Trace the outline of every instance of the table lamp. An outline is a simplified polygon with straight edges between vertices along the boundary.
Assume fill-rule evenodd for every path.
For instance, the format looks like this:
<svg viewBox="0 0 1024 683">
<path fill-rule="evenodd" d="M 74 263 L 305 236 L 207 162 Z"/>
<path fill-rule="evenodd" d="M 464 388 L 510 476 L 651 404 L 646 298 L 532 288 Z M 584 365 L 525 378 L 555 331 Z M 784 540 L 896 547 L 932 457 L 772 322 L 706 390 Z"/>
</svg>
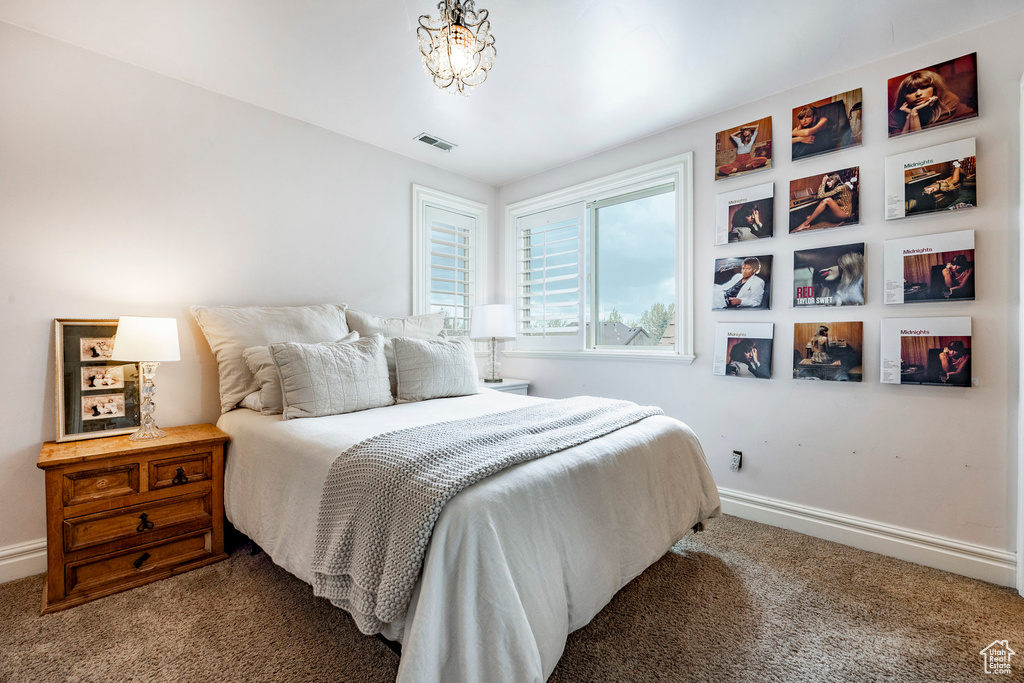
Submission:
<svg viewBox="0 0 1024 683">
<path fill-rule="evenodd" d="M 141 400 L 141 424 L 138 430 L 129 436 L 129 440 L 136 441 L 162 438 L 167 433 L 157 428 L 153 415 L 155 411 L 155 371 L 160 362 L 180 360 L 176 318 L 156 318 L 133 316 L 120 316 L 111 359 L 139 363 L 141 379 L 140 390 Z"/>
<path fill-rule="evenodd" d="M 503 381 L 501 377 L 501 365 L 496 359 L 496 342 L 516 339 L 516 327 L 513 306 L 506 304 L 474 305 L 472 311 L 470 338 L 474 340 L 490 340 L 490 361 L 485 364 L 484 373 L 484 382 L 489 383 L 499 383 Z"/>
</svg>

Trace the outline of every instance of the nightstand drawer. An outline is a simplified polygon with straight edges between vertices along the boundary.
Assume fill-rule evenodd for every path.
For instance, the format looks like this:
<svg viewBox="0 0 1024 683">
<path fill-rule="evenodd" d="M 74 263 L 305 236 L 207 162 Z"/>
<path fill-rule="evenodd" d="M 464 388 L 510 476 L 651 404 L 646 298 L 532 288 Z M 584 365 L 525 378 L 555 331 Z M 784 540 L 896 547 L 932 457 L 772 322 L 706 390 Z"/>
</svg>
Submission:
<svg viewBox="0 0 1024 683">
<path fill-rule="evenodd" d="M 73 552 L 81 549 L 126 539 L 136 539 L 133 544 L 147 543 L 176 532 L 172 528 L 191 523 L 191 530 L 210 527 L 212 523 L 212 492 L 206 491 L 140 505 L 65 520 L 63 538 L 66 552 Z"/>
<path fill-rule="evenodd" d="M 139 463 L 132 463 L 124 465 L 63 474 L 63 505 L 67 506 L 104 499 L 120 497 L 139 493 Z"/>
<path fill-rule="evenodd" d="M 209 480 L 212 476 L 212 455 L 210 451 L 194 453 L 186 453 L 170 458 L 150 462 L 148 469 L 149 490 L 153 490 L 205 480 Z"/>
<path fill-rule="evenodd" d="M 211 545 L 211 533 L 207 531 L 175 538 L 119 554 L 106 556 L 85 562 L 69 564 L 66 569 L 66 594 L 70 596 L 112 584 L 130 582 L 133 578 L 185 564 L 214 555 Z"/>
</svg>

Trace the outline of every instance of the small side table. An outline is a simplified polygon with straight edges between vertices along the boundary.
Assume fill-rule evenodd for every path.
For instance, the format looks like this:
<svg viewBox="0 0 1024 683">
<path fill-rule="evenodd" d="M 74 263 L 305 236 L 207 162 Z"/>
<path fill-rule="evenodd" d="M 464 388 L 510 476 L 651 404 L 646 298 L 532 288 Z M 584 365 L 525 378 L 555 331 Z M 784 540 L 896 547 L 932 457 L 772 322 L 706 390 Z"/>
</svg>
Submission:
<svg viewBox="0 0 1024 683">
<path fill-rule="evenodd" d="M 51 613 L 225 559 L 224 542 L 223 466 L 227 435 L 212 424 L 167 428 L 165 438 L 131 442 L 127 435 L 64 443 L 45 442 L 36 465 L 45 471 L 47 534 L 47 574 L 41 613 Z"/>
<path fill-rule="evenodd" d="M 511 393 L 523 395 L 528 395 L 528 389 L 531 383 L 528 379 L 503 378 L 503 381 L 499 383 L 488 383 L 481 379 L 479 381 L 480 388 L 487 388 L 507 393 Z"/>
</svg>

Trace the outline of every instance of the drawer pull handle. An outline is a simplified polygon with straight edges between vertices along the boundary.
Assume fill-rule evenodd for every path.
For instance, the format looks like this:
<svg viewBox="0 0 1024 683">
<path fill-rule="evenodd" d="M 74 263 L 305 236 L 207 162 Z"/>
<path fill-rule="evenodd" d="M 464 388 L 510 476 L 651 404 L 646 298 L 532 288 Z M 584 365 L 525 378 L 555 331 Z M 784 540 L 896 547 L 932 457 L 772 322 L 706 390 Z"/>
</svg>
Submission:
<svg viewBox="0 0 1024 683">
<path fill-rule="evenodd" d="M 149 553 L 145 553 L 132 563 L 136 569 L 140 569 L 143 563 L 151 557 Z"/>
<path fill-rule="evenodd" d="M 137 532 L 140 533 L 154 528 L 155 524 L 148 519 L 148 513 L 143 513 L 138 517 L 141 521 L 140 525 L 137 528 Z"/>
<path fill-rule="evenodd" d="M 189 478 L 185 473 L 183 467 L 178 467 L 176 471 L 176 475 L 170 484 L 175 485 L 185 484 L 189 482 Z"/>
</svg>

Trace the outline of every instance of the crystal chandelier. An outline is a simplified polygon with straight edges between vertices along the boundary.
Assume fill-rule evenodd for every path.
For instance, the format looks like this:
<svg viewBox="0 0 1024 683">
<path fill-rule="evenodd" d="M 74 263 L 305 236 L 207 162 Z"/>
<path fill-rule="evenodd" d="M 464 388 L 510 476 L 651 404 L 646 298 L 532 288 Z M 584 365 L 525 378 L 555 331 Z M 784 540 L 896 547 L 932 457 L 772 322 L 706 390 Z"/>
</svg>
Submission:
<svg viewBox="0 0 1024 683">
<path fill-rule="evenodd" d="M 468 91 L 485 81 L 496 54 L 494 37 L 491 33 L 488 10 L 476 11 L 474 0 L 443 0 L 438 4 L 439 18 L 435 23 L 428 14 L 420 16 L 417 30 L 424 67 L 439 88 L 453 94 L 457 92 L 468 97 Z"/>
</svg>

